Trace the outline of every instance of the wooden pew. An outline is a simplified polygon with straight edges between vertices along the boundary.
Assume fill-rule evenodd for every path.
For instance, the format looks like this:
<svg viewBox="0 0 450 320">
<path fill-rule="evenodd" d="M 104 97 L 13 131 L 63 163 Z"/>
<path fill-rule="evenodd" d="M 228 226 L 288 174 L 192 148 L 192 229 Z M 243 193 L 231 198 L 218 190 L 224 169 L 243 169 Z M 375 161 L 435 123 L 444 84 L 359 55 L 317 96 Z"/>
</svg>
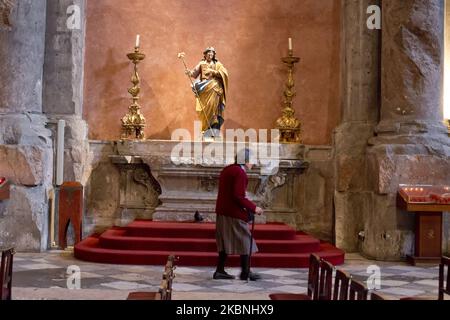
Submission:
<svg viewBox="0 0 450 320">
<path fill-rule="evenodd" d="M 331 300 L 332 296 L 332 283 L 334 267 L 332 264 L 322 259 L 321 262 L 320 274 L 319 289 L 319 300 L 324 300 L 328 301 Z"/>
<path fill-rule="evenodd" d="M 12 248 L 2 251 L 2 255 L 0 269 L 0 300 L 12 300 L 12 285 L 13 263 L 13 257 L 16 251 Z"/>
<path fill-rule="evenodd" d="M 176 269 L 175 263 L 178 259 L 173 256 L 169 256 L 164 269 L 160 286 L 157 292 L 132 292 L 128 295 L 127 300 L 172 300 L 172 288 L 173 280 L 175 276 L 174 270 Z"/>
<path fill-rule="evenodd" d="M 379 294 L 374 292 L 371 293 L 371 299 L 369 300 L 387 300 L 386 298 Z"/>
<path fill-rule="evenodd" d="M 450 295 L 450 258 L 448 257 L 443 257 L 442 256 L 441 261 L 439 268 L 439 291 L 438 300 L 444 300 L 444 294 L 449 295 Z M 445 278 L 445 268 L 447 274 Z M 443 282 L 446 277 L 446 283 Z"/>
<path fill-rule="evenodd" d="M 278 293 L 270 294 L 269 296 L 271 300 L 319 300 L 319 296 L 320 290 L 319 285 L 320 269 L 322 261 L 317 255 L 311 253 L 309 262 L 308 285 L 308 290 L 307 294 Z"/>
<path fill-rule="evenodd" d="M 364 284 L 358 281 L 351 279 L 350 287 L 349 300 L 367 300 L 368 294 L 368 290 Z"/>
<path fill-rule="evenodd" d="M 348 296 L 350 280 L 351 279 L 350 275 L 345 272 L 341 270 L 337 270 L 336 272 L 334 288 L 333 296 L 333 300 L 348 300 Z"/>
</svg>

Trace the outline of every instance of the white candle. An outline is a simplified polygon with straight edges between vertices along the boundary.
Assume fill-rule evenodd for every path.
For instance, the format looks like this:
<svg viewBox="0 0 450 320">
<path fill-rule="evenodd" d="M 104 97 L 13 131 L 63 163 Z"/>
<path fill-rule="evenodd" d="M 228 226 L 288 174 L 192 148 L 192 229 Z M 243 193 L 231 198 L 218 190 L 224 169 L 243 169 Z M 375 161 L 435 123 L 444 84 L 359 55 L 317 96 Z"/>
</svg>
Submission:
<svg viewBox="0 0 450 320">
<path fill-rule="evenodd" d="M 65 126 L 66 124 L 64 120 L 60 120 L 58 121 L 57 132 L 57 160 L 56 181 L 56 185 L 60 186 L 61 185 L 63 184 L 64 180 L 64 148 L 65 143 L 64 139 L 65 133 Z"/>
<path fill-rule="evenodd" d="M 293 50 L 292 42 L 292 38 L 289 38 L 289 50 Z"/>
<path fill-rule="evenodd" d="M 140 35 L 137 35 L 136 40 L 136 44 L 135 46 L 137 49 L 140 45 Z"/>
</svg>

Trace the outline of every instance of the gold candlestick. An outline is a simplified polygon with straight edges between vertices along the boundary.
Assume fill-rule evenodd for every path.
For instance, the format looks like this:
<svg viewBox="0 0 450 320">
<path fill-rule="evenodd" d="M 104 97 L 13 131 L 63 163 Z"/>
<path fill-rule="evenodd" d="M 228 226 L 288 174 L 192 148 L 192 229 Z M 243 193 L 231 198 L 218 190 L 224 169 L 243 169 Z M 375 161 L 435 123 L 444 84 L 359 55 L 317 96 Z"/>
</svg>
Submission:
<svg viewBox="0 0 450 320">
<path fill-rule="evenodd" d="M 144 116 L 140 112 L 141 107 L 138 102 L 139 98 L 140 88 L 140 79 L 137 68 L 138 64 L 145 59 L 145 54 L 139 52 L 139 47 L 135 47 L 134 53 L 127 54 L 128 59 L 134 64 L 134 72 L 132 76 L 131 81 L 134 86 L 127 91 L 132 95 L 133 102 L 129 108 L 129 113 L 121 119 L 122 125 L 122 139 L 127 140 L 144 140 L 145 138 L 144 129 L 146 125 L 146 121 Z"/>
<path fill-rule="evenodd" d="M 285 100 L 284 104 L 284 108 L 282 112 L 282 117 L 278 119 L 276 123 L 276 127 L 280 132 L 280 143 L 301 143 L 301 139 L 300 135 L 301 131 L 301 124 L 299 120 L 295 118 L 295 111 L 292 106 L 293 104 L 293 99 L 296 95 L 296 92 L 294 90 L 295 83 L 293 73 L 294 75 L 294 70 L 295 64 L 300 62 L 300 57 L 293 57 L 293 50 L 289 50 L 289 56 L 282 58 L 283 63 L 287 64 L 288 70 L 288 79 L 286 85 L 286 89 L 284 92 Z"/>
</svg>

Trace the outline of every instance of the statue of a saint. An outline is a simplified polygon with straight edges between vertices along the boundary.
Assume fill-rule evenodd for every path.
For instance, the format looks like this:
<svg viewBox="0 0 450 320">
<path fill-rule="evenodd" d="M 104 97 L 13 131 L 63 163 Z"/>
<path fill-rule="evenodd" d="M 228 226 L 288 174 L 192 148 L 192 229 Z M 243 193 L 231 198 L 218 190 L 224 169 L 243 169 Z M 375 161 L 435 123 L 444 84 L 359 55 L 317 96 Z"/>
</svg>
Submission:
<svg viewBox="0 0 450 320">
<path fill-rule="evenodd" d="M 202 131 L 205 138 L 220 138 L 220 130 L 224 122 L 224 112 L 226 104 L 226 100 L 228 85 L 228 72 L 221 62 L 216 59 L 216 51 L 212 46 L 203 51 L 204 57 L 194 69 L 190 70 L 185 70 L 187 74 L 194 79 L 198 79 L 193 85 L 193 90 L 197 97 L 196 106 L 196 110 L 202 123 Z"/>
</svg>

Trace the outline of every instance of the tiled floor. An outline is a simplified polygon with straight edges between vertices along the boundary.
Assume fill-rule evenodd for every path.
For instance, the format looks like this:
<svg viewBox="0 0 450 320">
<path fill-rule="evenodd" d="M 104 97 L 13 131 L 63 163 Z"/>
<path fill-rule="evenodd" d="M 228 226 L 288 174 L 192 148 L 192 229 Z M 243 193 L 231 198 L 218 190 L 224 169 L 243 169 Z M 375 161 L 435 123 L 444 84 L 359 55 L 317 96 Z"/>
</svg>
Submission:
<svg viewBox="0 0 450 320">
<path fill-rule="evenodd" d="M 130 291 L 155 291 L 161 280 L 163 266 L 131 266 L 88 263 L 76 260 L 71 253 L 58 251 L 39 254 L 17 253 L 14 260 L 13 299 L 125 299 Z M 213 268 L 179 267 L 175 270 L 176 276 L 173 287 L 173 300 L 205 300 L 267 300 L 269 294 L 279 292 L 306 293 L 308 269 L 255 269 L 262 277 L 261 281 L 247 283 L 239 280 L 212 280 Z M 401 263 L 377 262 L 366 260 L 357 255 L 346 255 L 346 264 L 337 268 L 345 270 L 358 280 L 365 282 L 379 274 L 381 287 L 379 292 L 391 300 L 407 296 L 423 296 L 433 298 L 437 297 L 438 267 L 414 267 Z M 76 284 L 70 277 L 70 268 L 81 271 L 80 290 L 69 290 L 68 286 Z M 234 268 L 227 270 L 237 276 L 241 270 Z M 369 283 L 378 284 L 374 281 Z"/>
</svg>

